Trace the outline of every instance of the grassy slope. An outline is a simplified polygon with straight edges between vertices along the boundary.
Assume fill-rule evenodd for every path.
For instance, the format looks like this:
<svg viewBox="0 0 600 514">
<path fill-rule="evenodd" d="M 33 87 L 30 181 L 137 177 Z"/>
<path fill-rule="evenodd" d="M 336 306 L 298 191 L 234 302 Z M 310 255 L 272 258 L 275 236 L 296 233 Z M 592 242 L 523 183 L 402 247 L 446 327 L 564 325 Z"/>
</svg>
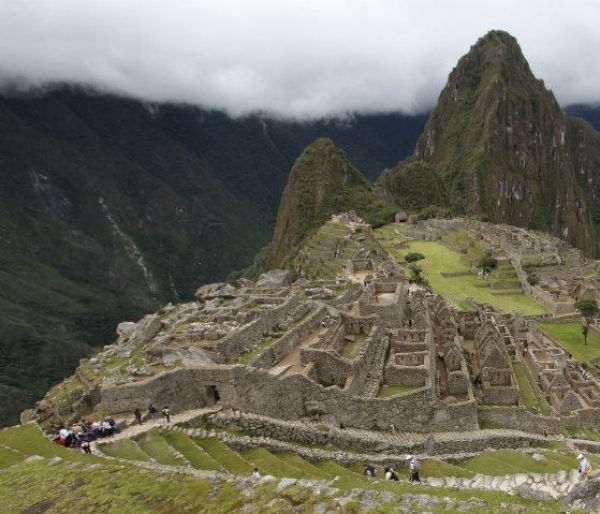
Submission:
<svg viewBox="0 0 600 514">
<path fill-rule="evenodd" d="M 475 274 L 470 272 L 470 267 L 464 262 L 463 255 L 449 248 L 441 242 L 414 240 L 407 240 L 394 234 L 394 225 L 388 225 L 374 231 L 383 248 L 399 263 L 403 263 L 406 254 L 410 252 L 418 252 L 424 255 L 425 259 L 418 262 L 433 291 L 443 296 L 450 302 L 465 310 L 473 310 L 466 299 L 470 297 L 481 303 L 489 304 L 503 311 L 518 311 L 524 314 L 545 314 L 546 310 L 531 299 L 522 291 L 507 295 L 492 294 L 495 290 L 487 286 L 486 280 L 478 278 Z M 406 242 L 407 246 L 400 248 L 393 246 L 396 241 Z M 446 277 L 442 275 L 459 272 L 460 276 Z M 473 260 L 472 265 L 477 263 Z"/>
<path fill-rule="evenodd" d="M 57 446 L 47 440 L 35 426 L 28 425 L 0 431 L 0 454 L 4 471 L 0 475 L 0 490 L 6 512 L 42 512 L 46 514 L 79 513 L 112 514 L 151 513 L 177 514 L 184 513 L 219 513 L 238 512 L 246 504 L 253 504 L 264 512 L 292 512 L 293 505 L 303 505 L 303 512 L 312 512 L 316 503 L 332 501 L 296 486 L 276 492 L 276 484 L 266 484 L 239 489 L 230 482 L 216 482 L 180 473 L 176 475 L 140 468 L 122 459 L 127 456 L 139 461 L 139 455 L 128 452 L 110 452 L 122 458 L 116 460 L 108 460 Z M 195 442 L 212 453 L 228 470 L 248 477 L 252 465 L 258 465 L 265 472 L 273 471 L 276 476 L 302 476 L 315 479 L 338 477 L 334 485 L 342 491 L 335 496 L 343 495 L 355 487 L 373 489 L 375 497 L 384 491 L 397 497 L 392 502 L 382 503 L 373 512 L 393 512 L 402 494 L 417 492 L 411 485 L 403 481 L 396 483 L 381 481 L 368 482 L 362 475 L 360 465 L 344 468 L 330 461 L 311 464 L 296 455 L 274 454 L 263 448 L 243 452 L 244 458 L 215 439 L 202 439 Z M 498 475 L 523 471 L 552 472 L 573 467 L 575 463 L 571 455 L 549 450 L 542 450 L 546 460 L 539 462 L 528 455 L 508 450 L 486 452 L 479 456 L 454 465 L 433 461 L 423 462 L 423 476 L 471 476 L 475 473 Z M 495 492 L 433 488 L 422 485 L 417 491 L 437 498 L 443 503 L 445 497 L 463 501 L 474 497 L 489 502 L 489 513 L 503 512 L 497 507 L 502 501 L 506 505 L 517 503 L 538 513 L 556 512 L 556 502 L 535 502 Z M 170 451 L 168 441 L 176 441 L 176 446 L 187 458 L 191 440 L 181 432 L 154 434 L 150 438 L 160 437 L 163 442 L 157 445 L 160 455 Z M 46 459 L 25 461 L 28 455 L 40 455 Z M 277 510 L 271 510 L 274 501 L 280 503 Z M 444 508 L 444 512 L 457 512 L 452 508 Z M 415 507 L 414 512 L 423 512 L 424 508 Z M 56 461 L 49 461 L 54 457 L 61 457 Z"/>
<path fill-rule="evenodd" d="M 572 322 L 550 323 L 539 322 L 540 328 L 547 333 L 559 343 L 567 352 L 571 353 L 574 359 L 580 363 L 586 363 L 589 368 L 593 370 L 592 360 L 600 358 L 600 337 L 591 331 L 589 332 L 586 345 L 582 332 L 582 324 L 573 320 Z"/>
</svg>

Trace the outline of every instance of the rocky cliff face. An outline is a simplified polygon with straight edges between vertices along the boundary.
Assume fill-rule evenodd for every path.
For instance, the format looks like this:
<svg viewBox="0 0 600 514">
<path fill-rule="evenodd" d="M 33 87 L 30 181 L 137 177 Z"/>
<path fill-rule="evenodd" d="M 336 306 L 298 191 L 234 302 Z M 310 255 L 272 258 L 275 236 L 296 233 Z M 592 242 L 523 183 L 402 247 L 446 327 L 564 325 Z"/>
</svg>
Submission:
<svg viewBox="0 0 600 514">
<path fill-rule="evenodd" d="M 415 196 L 422 192 L 431 203 L 437 199 L 456 213 L 481 217 L 490 221 L 546 231 L 558 236 L 593 256 L 598 255 L 597 216 L 600 173 L 600 136 L 586 122 L 568 118 L 558 105 L 552 93 L 545 88 L 543 82 L 534 77 L 515 39 L 505 32 L 494 31 L 481 38 L 459 62 L 451 73 L 411 158 L 383 175 L 378 185 L 392 194 L 398 203 L 409 208 L 415 204 Z M 398 185 L 406 182 L 410 171 L 415 169 L 416 163 L 421 163 L 422 183 L 438 183 L 437 187 L 407 191 Z"/>
</svg>

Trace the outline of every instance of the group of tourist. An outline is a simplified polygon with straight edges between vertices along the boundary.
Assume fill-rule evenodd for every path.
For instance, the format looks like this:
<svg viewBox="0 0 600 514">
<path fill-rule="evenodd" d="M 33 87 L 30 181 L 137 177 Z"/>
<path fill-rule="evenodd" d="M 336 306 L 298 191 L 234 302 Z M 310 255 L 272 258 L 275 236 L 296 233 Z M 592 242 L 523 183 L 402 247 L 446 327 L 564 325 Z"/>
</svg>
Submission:
<svg viewBox="0 0 600 514">
<path fill-rule="evenodd" d="M 90 442 L 96 439 L 106 437 L 110 437 L 119 432 L 121 427 L 111 418 L 107 418 L 102 421 L 87 421 L 83 418 L 80 423 L 74 423 L 71 428 L 62 427 L 57 433 L 53 440 L 57 444 L 70 448 L 82 449 L 85 453 L 90 454 L 91 452 Z"/>
<path fill-rule="evenodd" d="M 145 416 L 140 409 L 136 408 L 134 411 L 134 422 L 137 424 L 143 424 L 144 421 L 149 420 L 155 420 L 159 419 L 159 415 L 165 418 L 167 422 L 170 422 L 170 411 L 168 407 L 164 406 L 159 413 L 158 409 L 150 402 L 147 412 Z"/>
<path fill-rule="evenodd" d="M 420 483 L 420 461 L 414 456 L 409 454 L 405 457 L 408 462 L 409 474 L 409 482 L 414 483 Z M 384 480 L 399 481 L 399 477 L 392 467 L 384 467 Z M 377 469 L 371 465 L 364 465 L 364 475 L 369 479 L 373 479 L 377 478 Z"/>
</svg>

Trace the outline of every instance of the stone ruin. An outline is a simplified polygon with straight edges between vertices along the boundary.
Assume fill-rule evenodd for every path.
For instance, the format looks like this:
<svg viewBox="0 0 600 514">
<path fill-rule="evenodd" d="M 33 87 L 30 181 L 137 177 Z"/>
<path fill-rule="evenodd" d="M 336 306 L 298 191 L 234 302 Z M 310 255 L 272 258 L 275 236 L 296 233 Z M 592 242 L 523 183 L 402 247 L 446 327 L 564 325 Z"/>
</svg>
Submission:
<svg viewBox="0 0 600 514">
<path fill-rule="evenodd" d="M 237 287 L 222 283 L 200 287 L 193 302 L 167 307 L 135 324 L 121 324 L 117 341 L 89 364 L 98 368 L 112 356 L 124 359 L 135 356 L 142 361 L 135 372 L 115 372 L 105 377 L 99 391 L 99 398 L 106 413 L 128 412 L 154 404 L 168 404 L 173 412 L 215 405 L 284 420 L 302 420 L 363 429 L 385 429 L 393 423 L 399 431 L 423 432 L 475 430 L 482 422 L 539 433 L 556 433 L 563 426 L 596 427 L 600 421 L 600 387 L 531 322 L 516 314 L 501 313 L 483 305 L 470 312 L 457 310 L 440 297 L 411 283 L 394 264 L 378 255 L 367 256 L 359 251 L 350 269 L 370 272 L 368 276 L 350 273 L 335 280 L 291 280 L 283 270 L 272 271 L 255 282 L 242 278 Z M 539 388 L 551 414 L 532 411 L 523 405 L 515 368 L 523 369 L 533 386 Z M 501 231 L 485 237 L 518 244 Z M 435 237 L 442 236 L 442 226 L 435 227 Z"/>
</svg>

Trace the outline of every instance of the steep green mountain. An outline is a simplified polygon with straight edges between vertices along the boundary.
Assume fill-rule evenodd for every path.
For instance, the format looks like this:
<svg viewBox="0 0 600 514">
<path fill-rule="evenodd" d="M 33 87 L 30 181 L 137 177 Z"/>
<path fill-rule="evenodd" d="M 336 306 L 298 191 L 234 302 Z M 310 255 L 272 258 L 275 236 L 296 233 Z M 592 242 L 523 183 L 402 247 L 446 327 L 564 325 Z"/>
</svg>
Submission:
<svg viewBox="0 0 600 514">
<path fill-rule="evenodd" d="M 319 136 L 332 136 L 372 177 L 410 152 L 426 119 L 399 115 L 359 116 L 342 122 L 327 120 L 303 124 L 254 116 L 234 120 L 221 113 L 184 105 L 152 105 L 67 86 L 28 94 L 4 93 L 0 95 L 0 363 L 0 425 L 18 422 L 18 413 L 33 404 L 53 384 L 72 373 L 81 358 L 114 339 L 117 322 L 137 318 L 165 303 L 189 298 L 200 284 L 224 280 L 231 271 L 249 265 L 254 254 L 269 241 L 275 221 L 280 195 L 294 161 L 301 151 Z"/>
<path fill-rule="evenodd" d="M 304 150 L 293 166 L 288 182 L 283 192 L 268 261 L 269 268 L 280 266 L 300 244 L 310 232 L 318 228 L 334 214 L 353 210 L 360 216 L 374 225 L 392 221 L 395 209 L 392 205 L 377 197 L 371 186 L 358 169 L 354 167 L 341 149 L 337 148 L 330 139 L 320 138 Z"/>
<path fill-rule="evenodd" d="M 599 255 L 598 225 L 600 221 L 600 136 L 584 121 L 567 117 L 543 83 L 534 77 L 515 39 L 505 32 L 492 31 L 476 43 L 452 71 L 411 157 L 396 167 L 383 173 L 377 184 L 406 209 L 418 209 L 438 201 L 458 214 L 479 217 L 493 222 L 510 224 L 545 231 L 561 237 L 591 256 Z"/>
</svg>

